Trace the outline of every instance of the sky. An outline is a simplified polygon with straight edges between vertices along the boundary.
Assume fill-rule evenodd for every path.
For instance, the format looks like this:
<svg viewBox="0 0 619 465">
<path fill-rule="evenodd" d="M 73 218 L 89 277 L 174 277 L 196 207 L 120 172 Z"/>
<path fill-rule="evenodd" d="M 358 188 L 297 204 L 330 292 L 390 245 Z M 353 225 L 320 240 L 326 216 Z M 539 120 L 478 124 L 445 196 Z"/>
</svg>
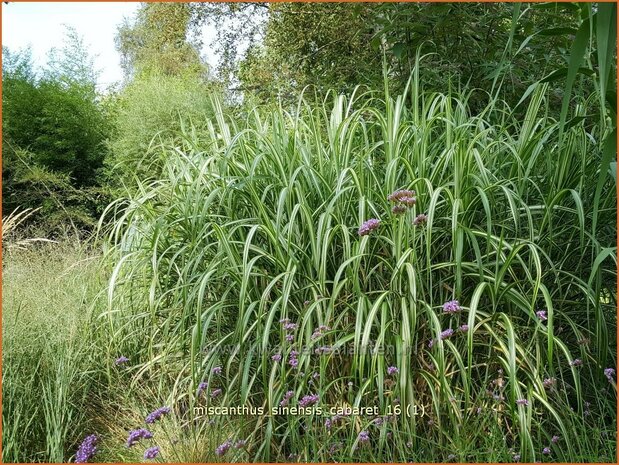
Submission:
<svg viewBox="0 0 619 465">
<path fill-rule="evenodd" d="M 104 88 L 122 79 L 122 71 L 120 65 L 120 56 L 115 48 L 114 39 L 117 27 L 122 22 L 124 17 L 133 17 L 140 2 L 104 2 L 100 3 L 74 2 L 37 2 L 17 3 L 11 2 L 7 4 L 2 3 L 2 45 L 17 50 L 31 46 L 34 63 L 43 66 L 47 61 L 48 51 L 53 47 L 61 47 L 63 43 L 65 24 L 74 28 L 82 37 L 91 55 L 95 55 L 95 67 L 100 70 L 99 87 Z M 214 31 L 206 28 L 203 31 L 205 44 L 209 44 L 214 36 Z M 214 55 L 207 50 L 202 51 L 211 66 L 214 59 Z"/>
</svg>

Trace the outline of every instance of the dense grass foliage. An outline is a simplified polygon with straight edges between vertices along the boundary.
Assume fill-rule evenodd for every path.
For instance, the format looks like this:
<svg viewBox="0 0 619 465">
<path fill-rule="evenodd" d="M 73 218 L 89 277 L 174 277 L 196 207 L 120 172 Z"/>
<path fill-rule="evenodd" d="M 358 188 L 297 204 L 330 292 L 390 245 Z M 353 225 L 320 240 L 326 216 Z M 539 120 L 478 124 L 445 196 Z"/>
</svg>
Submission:
<svg viewBox="0 0 619 465">
<path fill-rule="evenodd" d="M 3 331 L 2 380 L 3 462 L 66 462 L 71 458 L 84 429 L 90 428 L 94 394 L 97 376 L 92 374 L 98 366 L 92 362 L 100 359 L 93 336 L 92 312 L 94 299 L 104 284 L 105 279 L 96 257 L 67 244 L 47 244 L 39 246 L 21 241 L 20 247 L 11 247 L 14 243 L 4 243 L 2 327 Z"/>
<path fill-rule="evenodd" d="M 510 108 L 495 100 L 479 114 L 470 114 L 466 95 L 422 93 L 416 76 L 404 96 L 331 96 L 319 105 L 300 100 L 297 108 L 251 111 L 239 119 L 228 118 L 214 100 L 215 118 L 201 131 L 184 130 L 182 143 L 160 151 L 161 174 L 141 181 L 136 193 L 110 207 L 106 220 L 112 220 L 110 258 L 116 265 L 110 282 L 106 320 L 113 337 L 109 343 L 108 364 L 119 354 L 130 354 L 134 385 L 156 385 L 157 401 L 174 407 L 174 420 L 201 429 L 208 419 L 195 417 L 195 406 L 245 406 L 270 410 L 281 405 L 322 407 L 323 415 L 269 415 L 209 416 L 219 434 L 222 459 L 230 459 L 237 440 L 248 440 L 241 450 L 249 460 L 392 461 L 535 461 L 615 461 L 616 384 L 604 376 L 604 368 L 615 367 L 615 181 L 599 171 L 607 122 L 585 118 L 595 101 L 577 102 L 575 117 L 559 141 L 558 122 L 547 115 L 546 86 L 541 85 L 530 95 L 525 119 L 515 119 Z M 330 407 L 377 407 L 379 415 L 332 417 Z M 178 451 L 172 441 L 161 449 L 162 460 L 176 460 Z M 388 200 L 397 190 L 412 190 L 397 201 Z M 368 234 L 359 226 L 375 217 Z M 424 415 L 405 415 L 416 406 Z"/>
</svg>

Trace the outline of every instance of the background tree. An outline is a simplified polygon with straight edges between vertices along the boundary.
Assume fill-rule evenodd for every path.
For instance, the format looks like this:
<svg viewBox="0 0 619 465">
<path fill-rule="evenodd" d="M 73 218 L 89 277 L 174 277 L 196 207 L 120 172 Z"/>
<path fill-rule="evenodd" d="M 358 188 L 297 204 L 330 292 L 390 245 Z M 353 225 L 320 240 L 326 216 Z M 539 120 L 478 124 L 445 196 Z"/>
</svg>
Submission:
<svg viewBox="0 0 619 465">
<path fill-rule="evenodd" d="M 29 50 L 15 53 L 3 48 L 3 208 L 7 213 L 18 207 L 26 208 L 43 207 L 41 213 L 51 230 L 68 221 L 78 229 L 94 224 L 100 211 L 100 173 L 106 153 L 105 143 L 109 126 L 96 94 L 96 73 L 92 65 L 93 61 L 83 43 L 74 30 L 67 29 L 64 48 L 52 51 L 49 66 L 38 73 L 34 70 Z"/>
<path fill-rule="evenodd" d="M 180 75 L 188 71 L 200 74 L 207 70 L 200 58 L 199 49 L 201 44 L 198 33 L 200 21 L 194 12 L 195 8 L 186 3 L 142 3 L 139 8 L 133 21 L 128 19 L 119 27 L 116 39 L 116 46 L 121 55 L 121 64 L 127 77 L 131 77 L 137 72 L 155 69 L 168 75 Z"/>
</svg>

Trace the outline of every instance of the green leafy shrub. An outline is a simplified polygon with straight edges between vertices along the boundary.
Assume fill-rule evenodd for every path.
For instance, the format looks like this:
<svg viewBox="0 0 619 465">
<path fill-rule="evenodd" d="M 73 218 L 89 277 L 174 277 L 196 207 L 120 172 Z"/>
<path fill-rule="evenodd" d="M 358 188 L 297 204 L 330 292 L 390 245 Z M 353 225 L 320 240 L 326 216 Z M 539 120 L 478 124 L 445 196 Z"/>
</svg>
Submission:
<svg viewBox="0 0 619 465">
<path fill-rule="evenodd" d="M 3 49 L 3 170 L 3 210 L 9 213 L 17 208 L 43 208 L 37 218 L 42 218 L 47 235 L 68 225 L 78 231 L 93 227 L 103 207 L 109 200 L 100 186 L 100 174 L 107 151 L 105 145 L 109 126 L 95 89 L 95 82 L 81 75 L 89 66 L 73 73 L 64 67 L 62 57 L 56 62 L 58 69 L 46 70 L 41 77 L 35 72 L 28 51 L 15 53 Z M 80 47 L 78 43 L 69 49 L 75 55 Z M 76 56 L 71 56 L 77 62 Z"/>
<path fill-rule="evenodd" d="M 115 177 L 132 180 L 157 177 L 161 171 L 160 159 L 156 155 L 161 144 L 183 144 L 183 129 L 188 125 L 192 125 L 198 130 L 203 130 L 213 113 L 209 93 L 213 90 L 194 74 L 172 76 L 156 72 L 141 73 L 130 83 L 108 105 L 114 127 L 114 131 L 110 141 L 111 156 L 108 163 Z"/>
</svg>

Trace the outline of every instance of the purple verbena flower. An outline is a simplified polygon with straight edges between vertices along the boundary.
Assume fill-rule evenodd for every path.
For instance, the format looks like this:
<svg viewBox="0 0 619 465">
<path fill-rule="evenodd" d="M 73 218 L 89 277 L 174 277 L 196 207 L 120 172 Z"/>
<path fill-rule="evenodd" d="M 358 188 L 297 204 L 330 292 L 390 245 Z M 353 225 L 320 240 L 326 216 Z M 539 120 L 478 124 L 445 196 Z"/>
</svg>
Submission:
<svg viewBox="0 0 619 465">
<path fill-rule="evenodd" d="M 460 311 L 461 309 L 457 300 L 452 300 L 445 302 L 443 305 L 443 309 L 445 313 L 455 313 Z"/>
<path fill-rule="evenodd" d="M 307 407 L 316 404 L 319 400 L 319 395 L 315 394 L 311 394 L 313 395 L 305 395 L 299 402 L 299 406 L 303 407 Z"/>
<path fill-rule="evenodd" d="M 121 356 L 115 360 L 115 365 L 121 365 L 129 361 L 129 359 L 128 358 L 124 356 Z"/>
<path fill-rule="evenodd" d="M 225 441 L 225 442 L 218 446 L 215 450 L 215 454 L 218 456 L 222 456 L 227 453 L 227 452 L 232 446 L 232 442 L 228 440 Z"/>
<path fill-rule="evenodd" d="M 212 373 L 218 375 L 222 373 L 222 367 L 220 366 L 216 366 L 212 368 Z"/>
<path fill-rule="evenodd" d="M 414 199 L 416 194 L 415 191 L 411 190 L 396 190 L 387 197 L 387 200 L 394 203 L 401 202 L 403 202 L 408 199 Z"/>
<path fill-rule="evenodd" d="M 608 381 L 612 382 L 613 380 L 613 376 L 616 374 L 615 369 L 611 368 L 606 368 L 604 371 L 604 375 L 607 377 Z"/>
<path fill-rule="evenodd" d="M 156 458 L 160 451 L 160 448 L 156 446 L 149 448 L 145 450 L 144 455 L 144 459 L 152 459 Z"/>
<path fill-rule="evenodd" d="M 145 421 L 147 424 L 151 424 L 155 422 L 160 419 L 163 415 L 170 413 L 171 409 L 168 407 L 164 406 L 159 408 L 147 415 Z"/>
<path fill-rule="evenodd" d="M 293 397 L 294 395 L 294 391 L 287 391 L 285 394 L 283 399 L 282 400 L 279 405 L 282 406 L 284 406 L 288 404 L 289 399 Z"/>
<path fill-rule="evenodd" d="M 399 373 L 399 369 L 398 368 L 394 366 L 391 366 L 387 368 L 387 374 L 390 375 L 394 375 Z"/>
<path fill-rule="evenodd" d="M 359 433 L 358 438 L 359 442 L 360 442 L 364 443 L 369 441 L 369 434 L 368 432 L 364 430 Z"/>
<path fill-rule="evenodd" d="M 331 351 L 332 350 L 330 346 L 322 346 L 317 348 L 316 348 L 314 352 L 318 355 L 322 355 L 329 354 Z"/>
<path fill-rule="evenodd" d="M 530 402 L 526 399 L 517 399 L 516 402 L 517 405 L 528 406 L 530 405 Z"/>
<path fill-rule="evenodd" d="M 271 359 L 276 362 L 280 362 L 282 359 L 282 355 L 279 353 L 272 355 Z"/>
<path fill-rule="evenodd" d="M 551 443 L 556 444 L 560 439 L 560 437 L 556 435 L 554 435 L 551 439 Z"/>
<path fill-rule="evenodd" d="M 358 235 L 361 236 L 365 236 L 369 234 L 380 226 L 381 221 L 378 219 L 374 219 L 374 218 L 366 221 L 359 227 L 358 231 Z"/>
<path fill-rule="evenodd" d="M 449 328 L 440 333 L 439 338 L 439 339 L 443 340 L 448 338 L 452 336 L 454 333 L 453 329 Z"/>
<path fill-rule="evenodd" d="M 542 321 L 547 321 L 547 311 L 543 310 L 541 310 L 536 312 L 536 316 Z"/>
<path fill-rule="evenodd" d="M 416 226 L 426 223 L 427 219 L 427 217 L 424 213 L 417 215 L 413 221 L 413 225 Z"/>
<path fill-rule="evenodd" d="M 407 211 L 407 207 L 405 205 L 397 204 L 399 205 L 394 205 L 391 210 L 392 214 L 396 215 L 400 215 L 405 213 Z"/>
<path fill-rule="evenodd" d="M 549 447 L 544 447 L 542 451 L 542 452 L 544 455 L 548 455 L 552 452 L 551 451 Z"/>
<path fill-rule="evenodd" d="M 212 399 L 217 397 L 223 392 L 221 388 L 220 388 L 213 390 L 210 395 Z"/>
<path fill-rule="evenodd" d="M 466 324 L 462 324 L 458 329 L 459 331 L 464 333 L 468 332 L 469 328 L 470 327 Z"/>
<path fill-rule="evenodd" d="M 400 198 L 400 202 L 404 205 L 408 207 L 411 207 L 416 204 L 416 197 L 412 197 L 408 196 L 406 197 L 402 197 Z"/>
<path fill-rule="evenodd" d="M 154 436 L 150 431 L 144 428 L 140 428 L 135 430 L 130 431 L 127 441 L 127 448 L 131 447 L 141 439 L 150 439 Z"/>
<path fill-rule="evenodd" d="M 200 396 L 201 393 L 206 390 L 208 386 L 208 382 L 204 381 L 203 381 L 199 383 L 197 391 L 197 396 Z"/>
<path fill-rule="evenodd" d="M 291 333 L 287 334 L 286 334 L 285 338 L 288 342 L 292 342 L 294 339 L 294 338 L 293 334 L 289 334 Z"/>
<path fill-rule="evenodd" d="M 578 359 L 575 359 L 570 362 L 570 366 L 571 366 L 575 367 L 582 366 L 583 363 L 582 360 L 577 358 Z"/>
<path fill-rule="evenodd" d="M 76 463 L 87 463 L 96 454 L 97 450 L 96 445 L 98 441 L 98 436 L 95 434 L 91 434 L 84 439 L 78 449 L 76 453 L 75 460 Z"/>
</svg>

